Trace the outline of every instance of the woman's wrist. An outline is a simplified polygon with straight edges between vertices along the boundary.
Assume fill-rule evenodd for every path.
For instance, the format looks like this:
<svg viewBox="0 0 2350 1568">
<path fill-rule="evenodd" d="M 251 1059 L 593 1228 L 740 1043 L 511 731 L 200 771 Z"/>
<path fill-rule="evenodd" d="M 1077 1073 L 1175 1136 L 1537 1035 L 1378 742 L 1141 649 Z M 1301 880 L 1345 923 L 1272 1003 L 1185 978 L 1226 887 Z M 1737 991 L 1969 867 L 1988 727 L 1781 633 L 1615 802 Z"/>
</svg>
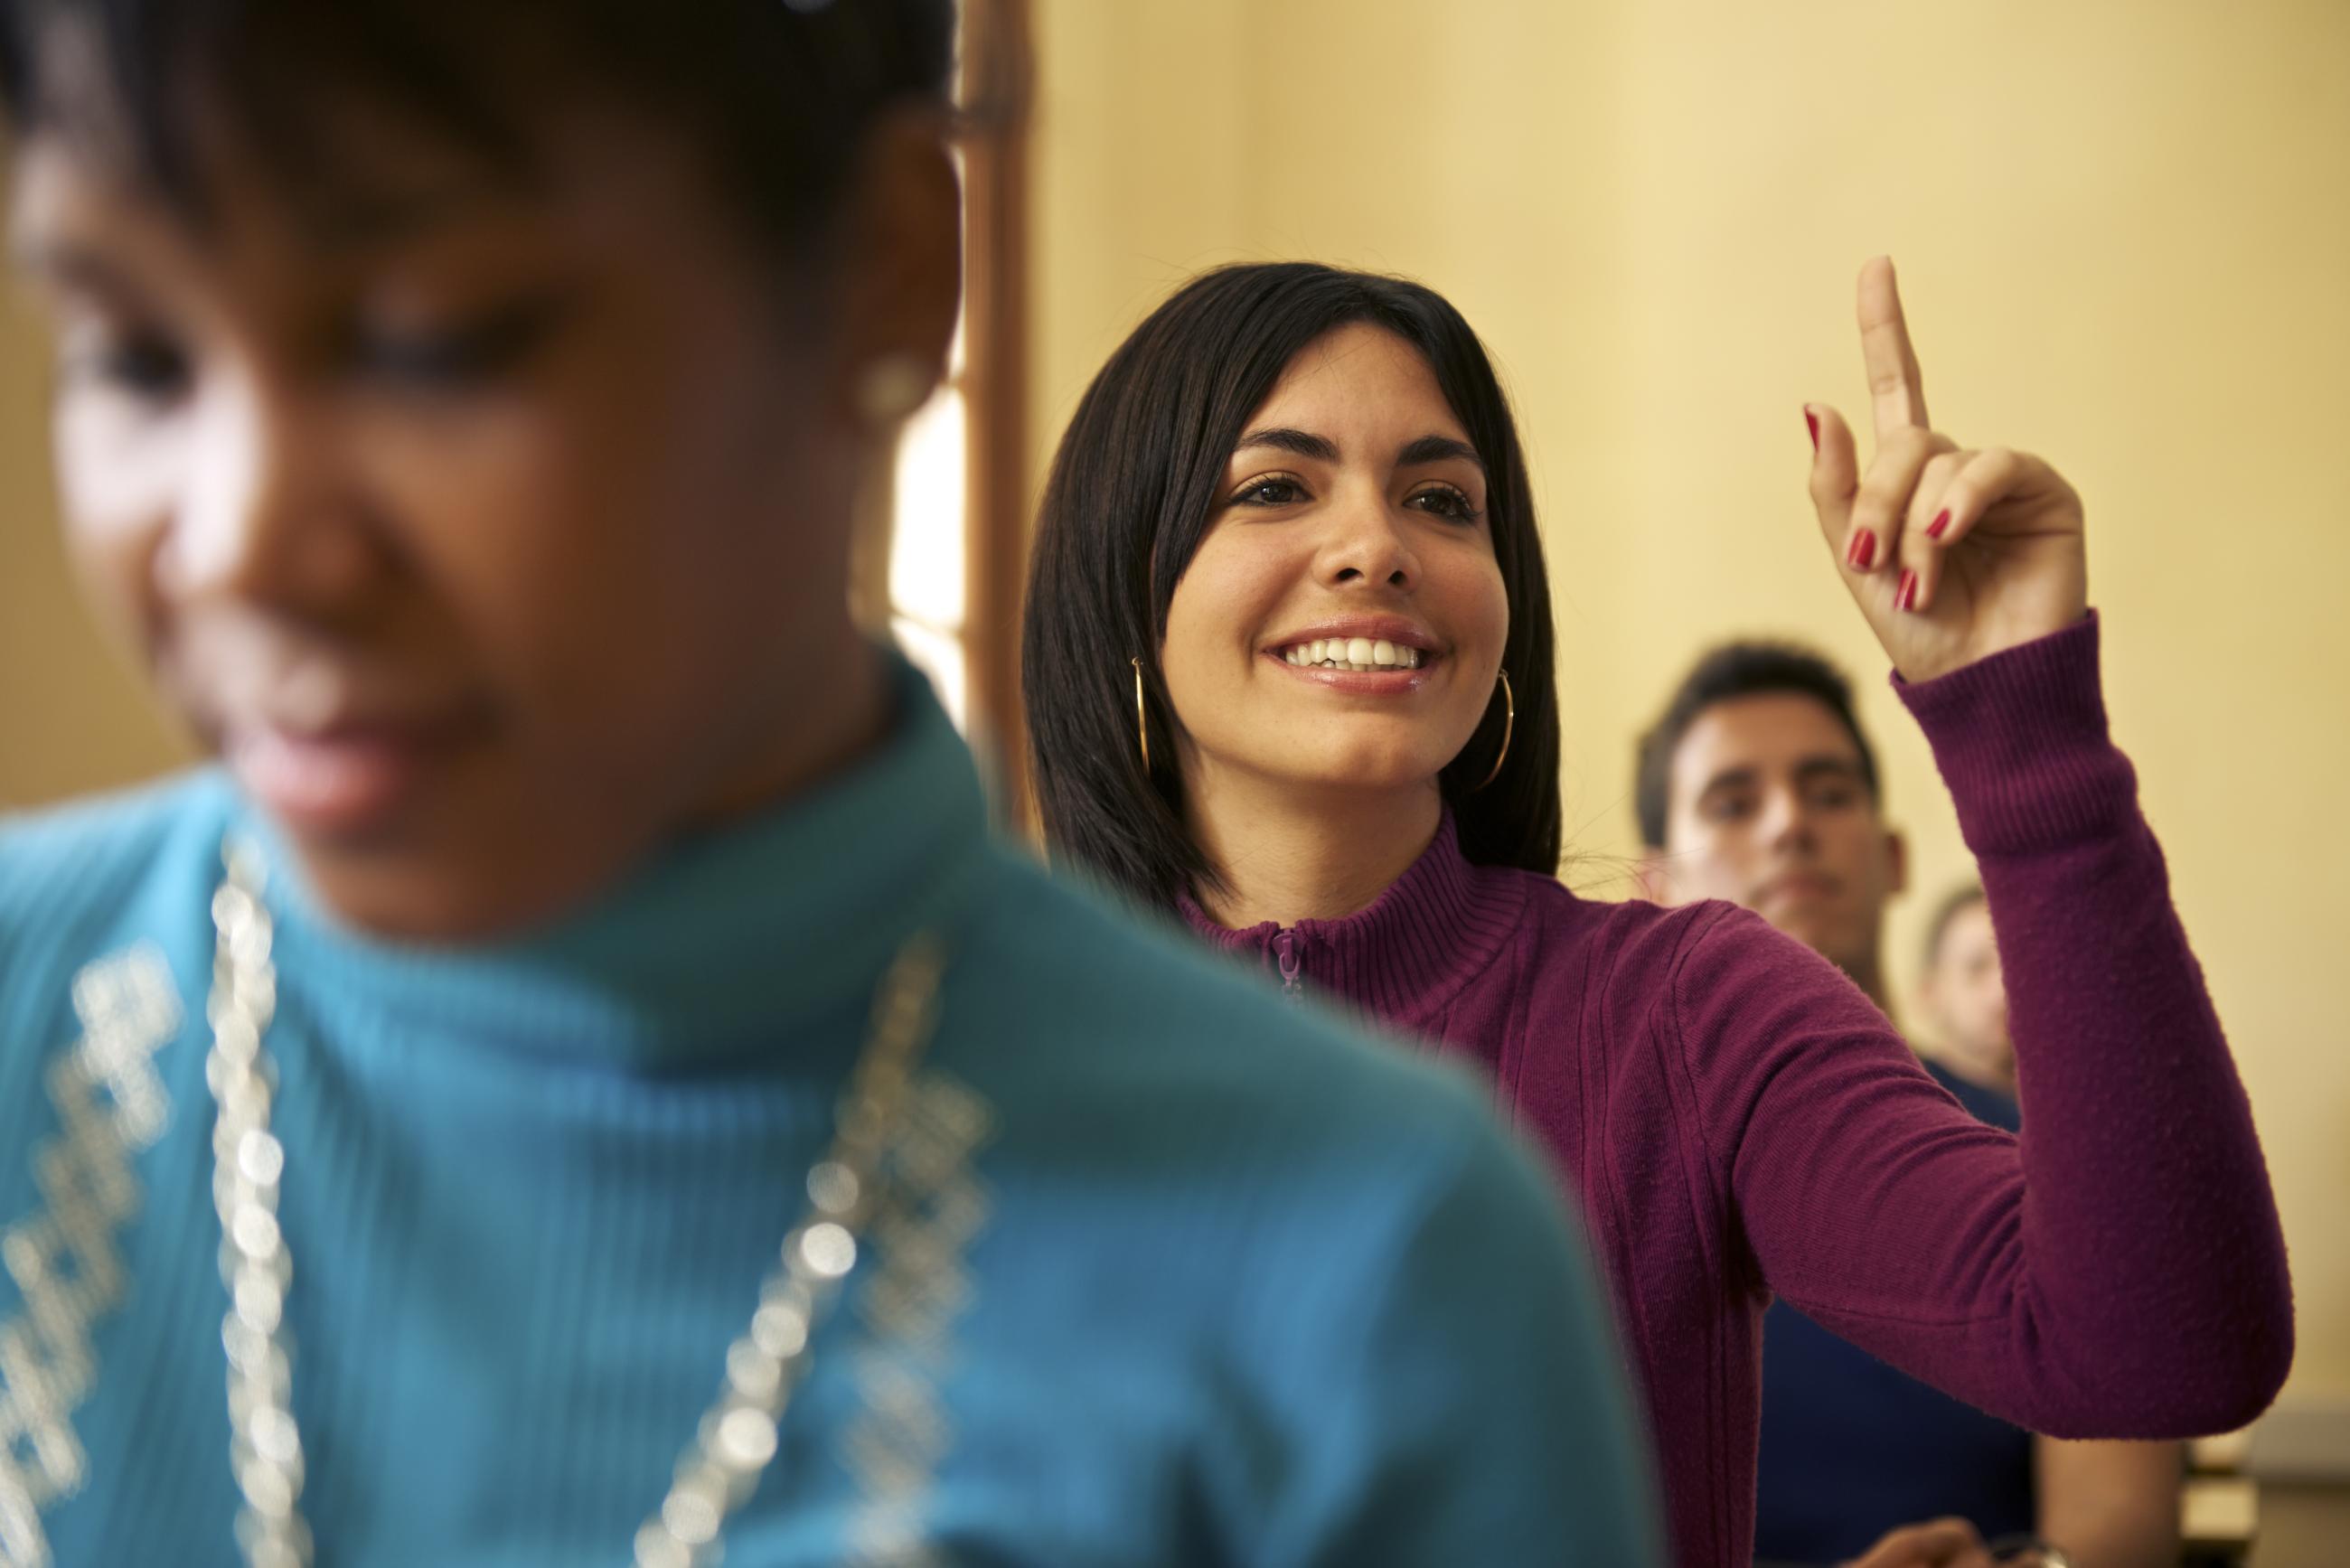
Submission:
<svg viewBox="0 0 2350 1568">
<path fill-rule="evenodd" d="M 2102 691 L 2099 620 L 2094 615 L 2064 629 L 1919 685 L 1896 680 L 1896 690 L 1924 732 L 1953 799 L 1969 847 L 1980 857 L 2037 853 L 2107 835 L 2126 822 L 2135 804 L 2135 775 L 2111 742 Z"/>
</svg>

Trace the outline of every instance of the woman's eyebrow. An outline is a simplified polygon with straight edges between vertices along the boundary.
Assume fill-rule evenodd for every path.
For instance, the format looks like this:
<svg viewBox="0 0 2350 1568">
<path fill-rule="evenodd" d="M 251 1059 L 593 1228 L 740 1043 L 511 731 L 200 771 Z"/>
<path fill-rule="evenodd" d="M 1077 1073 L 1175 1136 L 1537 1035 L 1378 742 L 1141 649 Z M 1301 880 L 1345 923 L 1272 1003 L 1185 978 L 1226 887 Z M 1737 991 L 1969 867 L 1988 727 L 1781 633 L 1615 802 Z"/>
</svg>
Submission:
<svg viewBox="0 0 2350 1568">
<path fill-rule="evenodd" d="M 1246 433 L 1235 446 L 1235 453 L 1255 448 L 1272 448 L 1320 462 L 1334 462 L 1341 460 L 1340 447 L 1326 437 L 1289 427 L 1268 427 Z M 1484 465 L 1475 449 L 1465 441 L 1438 434 L 1428 434 L 1405 444 L 1399 451 L 1396 462 L 1399 467 L 1424 466 L 1450 461 L 1464 461 L 1482 469 Z"/>
<path fill-rule="evenodd" d="M 1473 447 L 1460 440 L 1430 433 L 1405 445 L 1398 454 L 1397 467 L 1423 466 L 1449 461 L 1462 461 L 1473 464 L 1482 471 L 1484 467 L 1482 459 Z"/>
<path fill-rule="evenodd" d="M 477 182 L 461 182 L 341 193 L 307 202 L 303 214 L 305 235 L 321 252 L 346 252 L 380 248 L 418 241 L 435 232 L 457 226 L 494 208 L 499 191 Z"/>
<path fill-rule="evenodd" d="M 79 287 L 99 293 L 120 293 L 121 276 L 99 251 L 73 240 L 18 228 L 10 234 L 8 251 L 12 269 L 52 285 Z"/>
<path fill-rule="evenodd" d="M 1235 447 L 1235 452 L 1255 448 L 1273 448 L 1319 462 L 1336 462 L 1340 458 L 1339 447 L 1326 437 L 1287 427 L 1274 427 L 1258 430 L 1244 435 Z"/>
<path fill-rule="evenodd" d="M 434 188 L 320 202 L 304 215 L 305 238 L 321 253 L 333 254 L 380 248 L 414 241 L 476 218 L 490 210 L 496 192 L 479 184 Z M 121 275 L 99 248 L 73 236 L 54 234 L 22 223 L 11 227 L 6 249 L 13 269 L 51 284 L 110 294 L 125 293 Z"/>
<path fill-rule="evenodd" d="M 47 300 L 53 304 L 72 300 L 93 304 L 109 311 L 143 315 L 152 301 L 130 270 L 121 266 L 105 247 L 73 234 L 18 229 L 8 236 L 9 282 L 20 299 Z"/>
</svg>

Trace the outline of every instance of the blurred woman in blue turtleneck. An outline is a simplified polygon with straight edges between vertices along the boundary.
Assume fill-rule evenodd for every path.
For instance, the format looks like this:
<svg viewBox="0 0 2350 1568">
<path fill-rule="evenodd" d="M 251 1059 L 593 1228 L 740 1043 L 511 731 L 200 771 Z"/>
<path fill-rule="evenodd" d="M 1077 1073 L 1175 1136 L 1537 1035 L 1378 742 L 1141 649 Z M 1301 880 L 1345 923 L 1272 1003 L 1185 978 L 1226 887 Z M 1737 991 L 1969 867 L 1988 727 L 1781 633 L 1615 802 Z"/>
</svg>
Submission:
<svg viewBox="0 0 2350 1568">
<path fill-rule="evenodd" d="M 944 0 L 16 1 L 0 7 L 0 80 L 15 127 L 16 245 L 57 323 L 57 456 L 70 536 L 96 602 L 222 767 L 0 829 L 0 1562 L 480 1565 L 754 1563 L 1643 1563 L 1652 1552 L 1646 1478 L 1592 1283 L 1552 1199 L 1462 1087 L 1257 995 L 990 846 L 971 762 L 920 679 L 855 633 L 844 604 L 854 476 L 939 374 L 956 308 L 958 188 L 944 140 L 952 16 Z"/>
</svg>

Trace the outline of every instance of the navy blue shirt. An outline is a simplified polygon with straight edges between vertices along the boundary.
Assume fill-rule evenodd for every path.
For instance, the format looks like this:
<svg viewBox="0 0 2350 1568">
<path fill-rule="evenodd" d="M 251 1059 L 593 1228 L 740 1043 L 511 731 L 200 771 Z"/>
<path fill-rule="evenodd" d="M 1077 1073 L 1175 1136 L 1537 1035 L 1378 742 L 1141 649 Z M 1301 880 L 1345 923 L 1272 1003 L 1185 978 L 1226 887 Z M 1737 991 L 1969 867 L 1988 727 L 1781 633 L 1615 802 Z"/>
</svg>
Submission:
<svg viewBox="0 0 2350 1568">
<path fill-rule="evenodd" d="M 1969 1519 L 1987 1539 L 2034 1528 L 2033 1437 L 1911 1378 L 1832 1334 L 1784 1303 L 1773 1303 L 1765 1314 L 1756 1549 L 1759 1560 L 1812 1564 L 1837 1563 L 1863 1552 L 1887 1531 L 1939 1516 Z M 2021 1127 L 2017 1102 L 1927 1063 L 1927 1069 L 1979 1120 L 2013 1132 Z"/>
</svg>

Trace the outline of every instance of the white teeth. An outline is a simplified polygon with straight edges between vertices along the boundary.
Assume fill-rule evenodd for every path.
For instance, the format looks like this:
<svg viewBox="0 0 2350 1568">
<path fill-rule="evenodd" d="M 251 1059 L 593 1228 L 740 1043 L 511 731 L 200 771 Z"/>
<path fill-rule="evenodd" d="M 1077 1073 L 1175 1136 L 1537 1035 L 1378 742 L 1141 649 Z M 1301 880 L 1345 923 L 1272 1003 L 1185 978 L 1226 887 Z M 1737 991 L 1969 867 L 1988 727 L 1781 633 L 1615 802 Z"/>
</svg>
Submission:
<svg viewBox="0 0 2350 1568">
<path fill-rule="evenodd" d="M 1328 639 L 1294 645 L 1282 650 L 1284 662 L 1304 668 L 1319 668 L 1366 672 L 1385 670 L 1409 670 L 1420 668 L 1424 661 L 1420 649 L 1382 639 Z"/>
</svg>

